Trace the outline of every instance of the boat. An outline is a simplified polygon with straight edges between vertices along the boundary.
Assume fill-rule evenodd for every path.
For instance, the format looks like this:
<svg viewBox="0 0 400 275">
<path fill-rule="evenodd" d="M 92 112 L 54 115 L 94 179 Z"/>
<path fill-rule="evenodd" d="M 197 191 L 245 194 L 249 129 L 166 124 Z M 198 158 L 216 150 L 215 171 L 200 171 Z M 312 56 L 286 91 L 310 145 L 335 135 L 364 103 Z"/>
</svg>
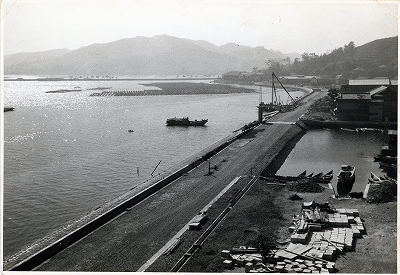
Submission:
<svg viewBox="0 0 400 275">
<path fill-rule="evenodd" d="M 322 171 L 321 173 L 319 173 L 313 176 L 313 178 L 319 178 L 323 176 L 323 175 Z"/>
<path fill-rule="evenodd" d="M 321 183 L 328 183 L 332 180 L 333 176 L 333 170 L 332 170 L 325 174 L 321 175 L 320 175 L 321 173 L 314 177 L 316 182 Z"/>
<path fill-rule="evenodd" d="M 4 107 L 4 112 L 12 111 L 16 108 L 13 107 Z"/>
<path fill-rule="evenodd" d="M 374 157 L 374 161 L 377 162 L 396 163 L 397 163 L 397 157 L 393 156 L 388 156 L 381 154 L 377 155 L 379 156 Z"/>
<path fill-rule="evenodd" d="M 134 130 L 130 129 L 127 131 L 131 133 L 132 132 L 134 132 Z"/>
<path fill-rule="evenodd" d="M 190 121 L 188 117 L 180 118 L 178 118 L 174 117 L 176 118 L 171 118 L 166 121 L 167 126 L 204 126 L 208 121 L 208 119 L 196 120 L 192 121 L 191 119 Z"/>
<path fill-rule="evenodd" d="M 371 171 L 370 176 L 370 178 L 368 178 L 368 182 L 371 183 L 375 183 L 379 184 L 382 183 L 382 179 L 373 173 Z"/>
<path fill-rule="evenodd" d="M 304 171 L 297 176 L 299 177 L 305 177 L 306 175 L 306 170 Z"/>
<path fill-rule="evenodd" d="M 384 170 L 391 170 L 393 171 L 397 170 L 397 163 L 388 163 L 380 162 L 380 168 L 382 168 Z"/>
<path fill-rule="evenodd" d="M 346 184 L 350 184 L 354 183 L 355 179 L 355 167 L 353 166 L 347 165 L 343 165 L 342 164 L 341 169 L 337 177 L 338 181 L 338 183 Z"/>
</svg>

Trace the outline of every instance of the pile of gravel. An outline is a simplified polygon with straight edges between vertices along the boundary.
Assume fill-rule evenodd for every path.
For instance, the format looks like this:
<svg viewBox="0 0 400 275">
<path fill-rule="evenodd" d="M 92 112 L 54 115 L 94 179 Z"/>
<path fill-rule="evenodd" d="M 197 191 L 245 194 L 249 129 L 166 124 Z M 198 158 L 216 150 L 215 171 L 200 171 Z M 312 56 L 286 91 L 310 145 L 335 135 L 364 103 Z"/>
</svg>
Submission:
<svg viewBox="0 0 400 275">
<path fill-rule="evenodd" d="M 388 182 L 384 182 L 378 186 L 375 186 L 369 190 L 368 196 L 367 198 L 367 202 L 372 203 L 381 203 L 395 201 L 397 196 L 397 186 L 396 182 L 392 181 L 386 181 Z"/>
<path fill-rule="evenodd" d="M 305 180 L 304 181 L 300 180 L 296 182 L 291 184 L 290 189 L 292 191 L 304 193 L 319 193 L 323 191 L 325 189 L 317 183 L 311 181 Z"/>
</svg>

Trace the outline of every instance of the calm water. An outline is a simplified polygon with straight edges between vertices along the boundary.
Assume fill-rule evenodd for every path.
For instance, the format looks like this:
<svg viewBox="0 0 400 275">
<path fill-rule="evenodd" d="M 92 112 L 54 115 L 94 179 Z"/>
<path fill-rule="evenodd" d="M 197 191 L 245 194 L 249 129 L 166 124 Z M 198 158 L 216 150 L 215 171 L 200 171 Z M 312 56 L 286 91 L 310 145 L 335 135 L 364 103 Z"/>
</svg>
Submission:
<svg viewBox="0 0 400 275">
<path fill-rule="evenodd" d="M 140 85 L 143 81 L 79 81 L 41 82 L 4 82 L 4 105 L 15 107 L 15 111 L 4 113 L 4 257 L 14 254 L 44 236 L 137 186 L 145 186 L 157 164 L 161 161 L 154 174 L 160 173 L 227 136 L 245 124 L 257 119 L 258 93 L 244 94 L 130 97 L 88 97 L 93 91 L 87 89 L 99 87 L 110 87 L 114 90 L 121 89 L 154 89 Z M 209 118 L 208 127 L 181 128 L 165 126 L 166 118 L 188 116 L 193 119 Z M 78 85 L 82 92 L 52 94 L 45 91 L 64 89 L 72 89 Z M 267 88 L 263 88 L 264 101 L 268 102 Z M 295 97 L 302 94 L 298 92 L 291 95 Z M 134 133 L 128 133 L 128 129 L 133 129 Z"/>
<path fill-rule="evenodd" d="M 352 187 L 351 192 L 363 192 L 368 181 L 371 172 L 379 176 L 387 174 L 379 168 L 379 163 L 374 161 L 374 156 L 379 154 L 385 139 L 383 133 L 379 132 L 355 132 L 340 130 L 315 130 L 307 132 L 296 145 L 277 174 L 295 176 L 307 169 L 307 174 L 313 173 L 317 174 L 321 172 L 326 173 L 333 169 L 334 177 L 331 183 L 337 192 L 337 181 L 336 177 L 340 170 L 341 164 L 348 164 L 356 167 L 356 179 Z"/>
</svg>

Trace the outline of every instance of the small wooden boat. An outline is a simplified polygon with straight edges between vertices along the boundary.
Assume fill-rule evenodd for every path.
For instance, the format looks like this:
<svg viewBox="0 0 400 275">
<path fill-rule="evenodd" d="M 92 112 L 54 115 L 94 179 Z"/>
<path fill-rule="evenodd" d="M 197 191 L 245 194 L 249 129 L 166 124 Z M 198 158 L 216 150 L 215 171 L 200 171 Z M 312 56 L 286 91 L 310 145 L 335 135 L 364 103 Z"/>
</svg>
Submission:
<svg viewBox="0 0 400 275">
<path fill-rule="evenodd" d="M 306 170 L 304 171 L 297 176 L 299 177 L 305 177 L 306 175 Z"/>
<path fill-rule="evenodd" d="M 323 176 L 323 175 L 322 171 L 321 173 L 319 173 L 313 176 L 313 178 L 319 178 Z"/>
<path fill-rule="evenodd" d="M 382 179 L 374 174 L 374 173 L 371 172 L 370 174 L 370 178 L 368 178 L 369 183 L 378 183 L 378 184 L 382 183 Z"/>
<path fill-rule="evenodd" d="M 374 157 L 374 161 L 376 162 L 380 161 L 382 162 L 393 163 L 397 163 L 397 157 L 392 156 L 388 156 L 380 154 L 378 156 Z"/>
<path fill-rule="evenodd" d="M 397 170 L 397 163 L 386 163 L 380 162 L 380 168 L 382 168 L 384 170 Z"/>
<path fill-rule="evenodd" d="M 332 179 L 333 177 L 333 170 L 330 171 L 323 176 L 324 178 L 328 178 Z"/>
<path fill-rule="evenodd" d="M 343 165 L 342 164 L 341 169 L 337 177 L 338 181 L 338 183 L 346 184 L 350 184 L 354 183 L 355 179 L 355 167 L 353 166 L 347 165 Z"/>
<path fill-rule="evenodd" d="M 316 178 L 316 182 L 321 183 L 329 183 L 333 178 L 333 170 L 329 171 L 329 172 L 325 174 L 320 177 Z"/>
</svg>

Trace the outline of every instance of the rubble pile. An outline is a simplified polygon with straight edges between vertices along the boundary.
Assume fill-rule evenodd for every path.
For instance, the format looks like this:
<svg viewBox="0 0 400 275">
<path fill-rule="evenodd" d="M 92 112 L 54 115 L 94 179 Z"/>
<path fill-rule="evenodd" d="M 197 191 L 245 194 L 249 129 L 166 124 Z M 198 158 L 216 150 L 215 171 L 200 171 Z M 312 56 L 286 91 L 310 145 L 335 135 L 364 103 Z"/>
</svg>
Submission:
<svg viewBox="0 0 400 275">
<path fill-rule="evenodd" d="M 365 228 L 359 214 L 358 209 L 335 209 L 330 207 L 328 203 L 320 204 L 313 202 L 303 202 L 301 215 L 293 215 L 293 224 L 288 228 L 291 233 L 290 242 L 287 247 L 279 249 L 270 250 L 263 257 L 256 248 L 243 250 L 239 254 L 237 249 L 227 250 L 223 250 L 221 253 L 222 264 L 226 269 L 243 268 L 249 273 L 269 272 L 288 273 L 329 273 L 336 272 L 335 263 L 338 255 L 354 250 L 354 246 L 357 238 L 361 238 L 362 234 L 365 234 Z"/>
<path fill-rule="evenodd" d="M 387 181 L 375 186 L 373 186 L 369 191 L 367 199 L 367 202 L 372 203 L 382 203 L 386 202 L 395 201 L 397 196 L 397 183 L 394 181 Z"/>
</svg>

